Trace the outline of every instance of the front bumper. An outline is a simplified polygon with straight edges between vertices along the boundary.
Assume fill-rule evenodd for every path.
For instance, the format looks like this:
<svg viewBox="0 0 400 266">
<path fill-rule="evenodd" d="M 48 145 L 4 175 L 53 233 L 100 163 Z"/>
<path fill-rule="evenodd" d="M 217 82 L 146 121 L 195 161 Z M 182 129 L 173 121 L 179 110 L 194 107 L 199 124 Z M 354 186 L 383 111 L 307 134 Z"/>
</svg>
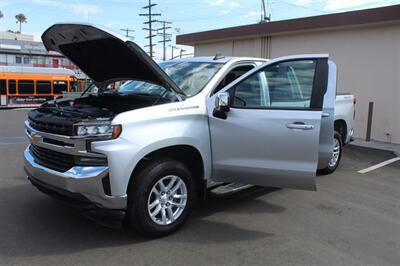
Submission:
<svg viewBox="0 0 400 266">
<path fill-rule="evenodd" d="M 49 190 L 58 190 L 68 192 L 62 194 L 76 195 L 80 195 L 89 202 L 93 203 L 93 207 L 111 210 L 126 210 L 127 204 L 127 196 L 110 196 L 106 194 L 103 184 L 103 179 L 108 177 L 108 167 L 104 166 L 98 167 L 81 167 L 83 166 L 74 167 L 63 173 L 48 168 L 36 163 L 28 147 L 24 152 L 24 158 L 25 170 L 32 183 L 39 183 L 43 186 L 47 186 Z"/>
</svg>

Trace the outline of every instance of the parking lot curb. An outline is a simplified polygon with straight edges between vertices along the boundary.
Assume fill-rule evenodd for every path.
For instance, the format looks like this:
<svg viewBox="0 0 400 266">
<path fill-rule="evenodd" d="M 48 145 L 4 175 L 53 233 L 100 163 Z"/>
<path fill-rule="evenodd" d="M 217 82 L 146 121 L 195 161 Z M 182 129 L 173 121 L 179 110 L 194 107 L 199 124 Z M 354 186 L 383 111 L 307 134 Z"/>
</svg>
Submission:
<svg viewBox="0 0 400 266">
<path fill-rule="evenodd" d="M 362 147 L 375 149 L 382 150 L 390 151 L 394 153 L 395 155 L 400 157 L 400 144 L 390 143 L 383 142 L 377 141 L 370 141 L 368 142 L 364 140 L 360 139 L 355 139 L 354 141 L 349 144 L 351 145 L 358 146 Z"/>
</svg>

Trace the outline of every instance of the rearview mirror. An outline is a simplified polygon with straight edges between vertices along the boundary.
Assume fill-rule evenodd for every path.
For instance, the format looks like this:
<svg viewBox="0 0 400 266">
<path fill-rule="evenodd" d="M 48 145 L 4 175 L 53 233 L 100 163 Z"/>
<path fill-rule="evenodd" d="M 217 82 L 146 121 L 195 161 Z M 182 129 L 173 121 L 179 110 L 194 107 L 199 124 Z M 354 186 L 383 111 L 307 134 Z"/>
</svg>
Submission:
<svg viewBox="0 0 400 266">
<path fill-rule="evenodd" d="M 229 112 L 230 108 L 230 98 L 229 93 L 225 92 L 220 92 L 222 93 L 218 93 L 215 99 L 215 108 L 213 114 L 214 116 L 219 118 L 226 119 L 226 113 Z"/>
</svg>

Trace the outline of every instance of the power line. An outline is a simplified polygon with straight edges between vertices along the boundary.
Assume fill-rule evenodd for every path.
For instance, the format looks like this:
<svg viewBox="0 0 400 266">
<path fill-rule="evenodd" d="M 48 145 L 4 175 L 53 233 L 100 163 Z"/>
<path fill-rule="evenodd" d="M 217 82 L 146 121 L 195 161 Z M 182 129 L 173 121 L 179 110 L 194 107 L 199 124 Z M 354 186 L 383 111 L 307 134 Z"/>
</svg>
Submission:
<svg viewBox="0 0 400 266">
<path fill-rule="evenodd" d="M 294 7 L 303 9 L 308 10 L 325 14 L 331 14 L 336 12 L 332 12 L 316 8 L 314 8 L 310 6 L 300 5 L 286 1 L 282 0 L 277 1 L 275 0 L 272 1 L 276 3 L 274 4 L 285 4 Z"/>
<path fill-rule="evenodd" d="M 142 8 L 148 10 L 148 12 L 143 14 L 139 14 L 139 16 L 144 16 L 148 18 L 148 21 L 147 21 L 142 24 L 148 25 L 148 28 L 143 28 L 143 30 L 147 30 L 149 34 L 144 38 L 149 39 L 149 44 L 144 47 L 149 47 L 149 54 L 152 59 L 154 55 L 153 48 L 156 45 L 154 44 L 153 43 L 153 39 L 156 35 L 153 34 L 154 30 L 155 31 L 152 26 L 153 26 L 153 23 L 157 22 L 157 20 L 153 20 L 153 17 L 156 16 L 161 16 L 161 14 L 159 13 L 152 13 L 152 8 L 158 5 L 156 4 L 152 4 L 152 0 L 148 0 L 148 5 Z"/>
<path fill-rule="evenodd" d="M 160 41 L 158 42 L 163 44 L 163 59 L 165 62 L 166 58 L 166 44 L 167 42 L 171 42 L 172 34 L 169 34 L 166 32 L 167 30 L 173 28 L 169 26 L 166 25 L 171 24 L 172 24 L 172 22 L 164 21 L 159 21 L 163 26 L 157 30 L 162 32 L 157 34 L 158 36 L 162 36 L 163 39 Z"/>
</svg>

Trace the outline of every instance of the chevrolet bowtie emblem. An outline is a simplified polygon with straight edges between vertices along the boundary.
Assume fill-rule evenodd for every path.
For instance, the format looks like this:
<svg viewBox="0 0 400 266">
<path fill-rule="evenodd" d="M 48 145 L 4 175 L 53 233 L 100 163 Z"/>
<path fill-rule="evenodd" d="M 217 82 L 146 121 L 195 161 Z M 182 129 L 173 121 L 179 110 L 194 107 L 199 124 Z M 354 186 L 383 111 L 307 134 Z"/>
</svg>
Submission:
<svg viewBox="0 0 400 266">
<path fill-rule="evenodd" d="M 31 133 L 31 138 L 32 142 L 38 142 L 43 138 L 41 136 L 35 133 Z"/>
</svg>

